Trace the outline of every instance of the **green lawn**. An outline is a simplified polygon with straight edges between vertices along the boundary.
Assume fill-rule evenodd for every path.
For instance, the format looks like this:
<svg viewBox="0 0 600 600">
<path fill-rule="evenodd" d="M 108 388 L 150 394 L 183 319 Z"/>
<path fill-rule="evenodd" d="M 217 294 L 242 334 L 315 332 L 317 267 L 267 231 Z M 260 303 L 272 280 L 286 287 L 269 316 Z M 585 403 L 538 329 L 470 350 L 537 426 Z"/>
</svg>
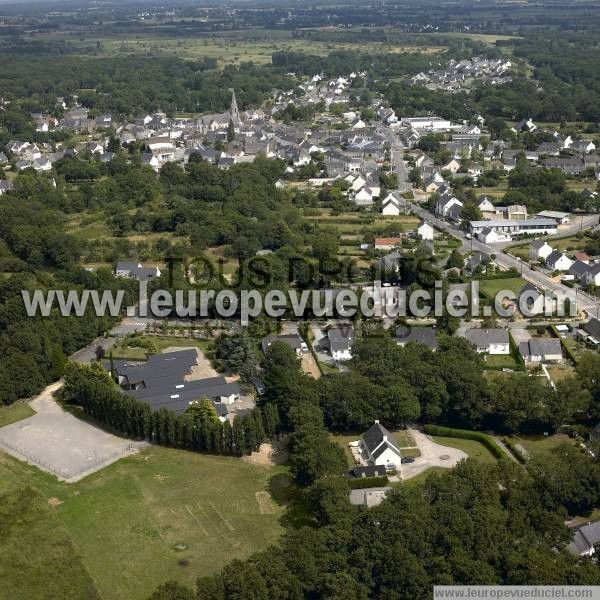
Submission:
<svg viewBox="0 0 600 600">
<path fill-rule="evenodd" d="M 436 436 L 430 436 L 436 443 L 462 450 L 470 457 L 487 463 L 495 463 L 496 461 L 495 457 L 479 442 L 474 440 Z"/>
<path fill-rule="evenodd" d="M 510 438 L 513 444 L 519 444 L 524 447 L 531 457 L 547 453 L 558 446 L 565 444 L 574 445 L 575 441 L 567 435 L 563 434 L 556 434 L 551 436 L 513 436 Z"/>
<path fill-rule="evenodd" d="M 401 482 L 392 482 L 390 485 L 393 487 L 402 487 L 407 488 L 416 487 L 422 485 L 430 475 L 448 473 L 448 470 L 442 467 L 433 466 L 412 478 L 399 481 Z"/>
<path fill-rule="evenodd" d="M 519 366 L 513 356 L 509 354 L 510 355 L 489 355 L 485 357 L 485 361 L 484 366 L 488 368 L 495 369 L 506 368 L 515 369 Z"/>
<path fill-rule="evenodd" d="M 170 347 L 194 347 L 198 348 L 206 355 L 209 351 L 212 342 L 209 340 L 168 336 L 143 335 L 136 339 L 142 339 L 145 341 L 151 341 L 155 346 L 159 353 Z M 146 360 L 147 349 L 128 345 L 129 341 L 125 340 L 120 345 L 113 347 L 113 358 L 117 359 L 136 360 Z"/>
<path fill-rule="evenodd" d="M 486 295 L 492 298 L 494 298 L 499 291 L 506 290 L 513 291 L 516 295 L 520 291 L 525 284 L 525 280 L 520 277 L 515 277 L 513 278 L 503 278 L 484 280 L 480 280 L 480 290 Z"/>
<path fill-rule="evenodd" d="M 213 573 L 234 558 L 245 558 L 277 541 L 282 531 L 287 504 L 296 495 L 285 467 L 270 468 L 252 465 L 238 458 L 208 456 L 166 448 L 152 447 L 139 454 L 122 460 L 75 484 L 65 484 L 0 452 L 0 555 L 0 599 L 53 600 L 84 600 L 144 600 L 157 585 L 169 579 L 175 579 L 192 586 L 197 576 Z"/>
<path fill-rule="evenodd" d="M 20 401 L 8 406 L 0 406 L 0 427 L 2 427 L 18 421 L 31 416 L 35 414 L 35 411 L 26 402 Z"/>
</svg>

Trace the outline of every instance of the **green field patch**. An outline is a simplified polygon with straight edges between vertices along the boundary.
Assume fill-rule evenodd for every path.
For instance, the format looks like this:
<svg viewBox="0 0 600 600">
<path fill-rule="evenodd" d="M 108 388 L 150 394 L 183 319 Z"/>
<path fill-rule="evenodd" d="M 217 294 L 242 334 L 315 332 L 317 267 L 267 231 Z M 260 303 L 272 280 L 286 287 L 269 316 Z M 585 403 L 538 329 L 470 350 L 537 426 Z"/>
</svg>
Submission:
<svg viewBox="0 0 600 600">
<path fill-rule="evenodd" d="M 31 408 L 29 404 L 23 401 L 19 401 L 7 406 L 0 406 L 0 428 L 34 415 L 35 411 Z"/>
<path fill-rule="evenodd" d="M 516 277 L 512 278 L 500 278 L 496 279 L 480 280 L 480 291 L 490 298 L 494 298 L 499 291 L 506 290 L 511 291 L 516 294 L 518 294 L 527 281 L 520 277 Z"/>
<path fill-rule="evenodd" d="M 471 458 L 487 463 L 495 463 L 496 459 L 486 447 L 481 443 L 477 441 L 468 439 L 463 439 L 451 437 L 435 436 L 429 436 L 437 443 L 446 446 L 459 449 L 463 451 Z"/>
<path fill-rule="evenodd" d="M 283 530 L 281 520 L 285 516 L 287 504 L 294 496 L 291 480 L 285 467 L 269 468 L 250 464 L 237 458 L 207 456 L 179 450 L 151 447 L 137 455 L 126 458 L 75 484 L 60 483 L 52 477 L 1 453 L 0 508 L 0 551 L 5 558 L 0 562 L 1 598 L 45 599 L 50 598 L 132 600 L 145 599 L 160 583 L 173 578 L 193 588 L 197 576 L 213 573 L 235 558 L 246 558 L 276 542 Z M 275 478 L 278 486 L 270 485 Z"/>
</svg>

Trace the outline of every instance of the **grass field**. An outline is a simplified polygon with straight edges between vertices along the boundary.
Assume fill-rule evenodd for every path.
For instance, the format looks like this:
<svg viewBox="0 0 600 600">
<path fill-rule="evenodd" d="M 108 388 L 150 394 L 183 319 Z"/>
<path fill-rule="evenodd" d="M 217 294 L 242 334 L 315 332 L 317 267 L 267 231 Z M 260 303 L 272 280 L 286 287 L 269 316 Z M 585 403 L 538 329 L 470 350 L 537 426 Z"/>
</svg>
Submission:
<svg viewBox="0 0 600 600">
<path fill-rule="evenodd" d="M 209 351 L 212 342 L 209 340 L 202 340 L 191 338 L 183 338 L 168 336 L 160 336 L 148 335 L 146 336 L 141 336 L 141 339 L 153 343 L 159 353 L 170 347 L 195 347 L 200 349 L 206 355 Z M 133 346 L 129 346 L 126 338 L 122 343 L 117 346 L 113 347 L 113 358 L 117 359 L 136 360 L 146 360 L 147 348 L 140 348 Z"/>
<path fill-rule="evenodd" d="M 59 600 L 138 600 L 145 599 L 159 583 L 172 578 L 192 586 L 197 576 L 212 573 L 236 557 L 245 558 L 275 542 L 283 530 L 287 504 L 294 496 L 294 489 L 284 467 L 270 468 L 252 465 L 240 459 L 224 457 L 212 457 L 171 449 L 152 447 L 135 456 L 124 459 L 74 485 L 60 483 L 48 475 L 0 452 L 0 555 L 0 600 Z"/>
<path fill-rule="evenodd" d="M 548 366 L 547 369 L 551 378 L 554 383 L 556 383 L 565 379 L 575 376 L 575 371 L 573 367 L 568 365 L 555 365 L 553 366 Z"/>
<path fill-rule="evenodd" d="M 25 402 L 20 401 L 7 406 L 0 406 L 0 428 L 31 416 L 36 412 Z"/>
<path fill-rule="evenodd" d="M 525 280 L 520 277 L 513 278 L 502 278 L 486 280 L 480 280 L 480 290 L 487 296 L 492 298 L 499 292 L 503 290 L 508 290 L 517 294 L 525 284 Z"/>
<path fill-rule="evenodd" d="M 191 37 L 145 34 L 132 34 L 125 41 L 122 35 L 106 36 L 88 35 L 83 40 L 79 34 L 66 31 L 37 34 L 32 34 L 33 39 L 46 42 L 66 41 L 83 54 L 90 55 L 90 49 L 94 56 L 102 57 L 137 56 L 141 57 L 174 56 L 187 60 L 197 60 L 203 58 L 216 59 L 218 67 L 245 62 L 253 62 L 259 64 L 270 64 L 273 52 L 286 51 L 324 56 L 333 51 L 357 49 L 357 45 L 351 42 L 321 41 L 310 39 L 292 39 L 290 32 L 263 30 L 254 32 L 245 31 L 231 32 L 216 36 L 203 35 Z M 361 42 L 360 51 L 377 54 L 388 53 L 420 53 L 432 54 L 444 51 L 444 46 L 424 46 L 378 42 Z"/>
<path fill-rule="evenodd" d="M 547 453 L 558 446 L 565 444 L 574 445 L 575 441 L 564 434 L 556 434 L 551 436 L 514 436 L 509 439 L 515 444 L 519 444 L 524 447 L 531 457 Z"/>
<path fill-rule="evenodd" d="M 507 368 L 514 369 L 518 367 L 517 363 L 514 357 L 510 355 L 489 355 L 485 357 L 485 361 L 484 366 L 488 368 Z"/>
<path fill-rule="evenodd" d="M 465 452 L 471 458 L 488 463 L 495 463 L 496 461 L 495 457 L 479 442 L 474 440 L 436 436 L 430 436 L 436 443 L 447 446 L 459 449 Z"/>
</svg>

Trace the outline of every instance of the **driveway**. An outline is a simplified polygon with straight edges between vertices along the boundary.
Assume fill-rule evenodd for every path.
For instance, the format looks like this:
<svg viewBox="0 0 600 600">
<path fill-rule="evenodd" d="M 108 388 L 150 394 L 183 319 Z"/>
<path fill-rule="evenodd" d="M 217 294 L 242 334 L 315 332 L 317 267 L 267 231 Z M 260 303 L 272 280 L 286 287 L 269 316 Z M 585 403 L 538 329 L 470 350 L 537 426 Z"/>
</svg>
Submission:
<svg viewBox="0 0 600 600">
<path fill-rule="evenodd" d="M 415 429 L 409 429 L 408 432 L 413 438 L 421 454 L 413 463 L 401 465 L 400 470 L 401 480 L 409 479 L 418 475 L 431 467 L 440 467 L 450 469 L 454 467 L 462 460 L 468 458 L 467 454 L 461 450 L 441 445 L 435 442 L 425 434 Z"/>
<path fill-rule="evenodd" d="M 527 342 L 531 339 L 531 335 L 526 328 L 527 322 L 520 323 L 516 322 L 510 325 L 510 333 L 514 340 L 517 347 L 523 342 Z"/>
</svg>

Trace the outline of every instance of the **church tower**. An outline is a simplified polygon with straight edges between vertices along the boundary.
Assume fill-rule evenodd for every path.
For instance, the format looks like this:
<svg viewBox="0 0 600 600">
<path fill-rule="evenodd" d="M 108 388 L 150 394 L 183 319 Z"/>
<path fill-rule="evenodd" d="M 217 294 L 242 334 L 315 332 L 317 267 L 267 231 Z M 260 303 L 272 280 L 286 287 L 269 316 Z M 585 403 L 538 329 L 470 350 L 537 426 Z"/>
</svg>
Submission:
<svg viewBox="0 0 600 600">
<path fill-rule="evenodd" d="M 240 124 L 241 120 L 234 89 L 231 89 L 232 95 L 230 108 L 230 112 L 231 118 L 234 124 L 235 125 Z"/>
</svg>

